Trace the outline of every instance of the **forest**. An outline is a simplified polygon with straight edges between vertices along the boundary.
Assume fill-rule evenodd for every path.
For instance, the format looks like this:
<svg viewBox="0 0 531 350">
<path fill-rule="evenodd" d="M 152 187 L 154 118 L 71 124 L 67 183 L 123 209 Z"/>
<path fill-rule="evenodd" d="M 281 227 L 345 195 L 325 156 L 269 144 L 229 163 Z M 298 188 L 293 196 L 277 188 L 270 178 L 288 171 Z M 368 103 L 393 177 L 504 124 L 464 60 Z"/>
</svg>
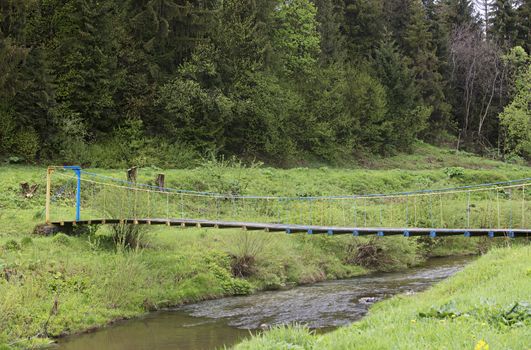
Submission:
<svg viewBox="0 0 531 350">
<path fill-rule="evenodd" d="M 170 167 L 186 167 L 205 155 L 230 156 L 282 166 L 315 162 L 337 164 L 373 155 L 386 156 L 409 151 L 417 139 L 504 160 L 523 161 L 531 158 L 531 57 L 531 1 L 499 0 L 52 0 L 0 0 L 0 158 L 10 163 L 41 163 L 50 161 L 106 167 L 153 164 Z"/>
</svg>

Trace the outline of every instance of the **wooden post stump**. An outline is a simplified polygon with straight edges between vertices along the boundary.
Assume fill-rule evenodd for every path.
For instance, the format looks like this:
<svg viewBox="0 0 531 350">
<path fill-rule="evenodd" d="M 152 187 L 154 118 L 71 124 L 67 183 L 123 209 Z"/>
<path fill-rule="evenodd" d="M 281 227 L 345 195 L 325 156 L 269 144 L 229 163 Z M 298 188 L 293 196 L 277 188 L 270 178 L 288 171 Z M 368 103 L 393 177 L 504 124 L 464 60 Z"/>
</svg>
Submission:
<svg viewBox="0 0 531 350">
<path fill-rule="evenodd" d="M 135 165 L 127 170 L 127 179 L 129 182 L 136 183 L 137 181 L 137 171 L 138 169 Z"/>
<path fill-rule="evenodd" d="M 158 174 L 155 181 L 156 185 L 159 189 L 159 190 L 163 190 L 165 186 L 165 174 L 159 173 L 161 174 Z"/>
<path fill-rule="evenodd" d="M 20 183 L 21 191 L 25 198 L 32 198 L 35 194 L 39 186 L 40 185 L 36 184 L 30 186 L 27 182 L 22 182 L 24 183 Z"/>
</svg>

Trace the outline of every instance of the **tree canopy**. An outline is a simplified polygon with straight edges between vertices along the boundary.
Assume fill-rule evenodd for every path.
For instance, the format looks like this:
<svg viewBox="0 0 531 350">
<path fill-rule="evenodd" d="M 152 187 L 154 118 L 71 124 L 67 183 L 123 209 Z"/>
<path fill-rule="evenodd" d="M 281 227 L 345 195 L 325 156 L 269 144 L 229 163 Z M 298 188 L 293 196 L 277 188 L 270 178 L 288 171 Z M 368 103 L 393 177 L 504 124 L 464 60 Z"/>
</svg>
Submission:
<svg viewBox="0 0 531 350">
<path fill-rule="evenodd" d="M 508 59 L 517 53 L 529 55 L 529 1 L 498 0 L 480 2 L 477 12 L 471 0 L 107 0 L 7 0 L 0 3 L 0 158 L 25 162 L 52 161 L 106 166 L 142 164 L 185 166 L 187 161 L 211 153 L 263 161 L 280 166 L 314 161 L 334 163 L 373 153 L 386 155 L 409 150 L 416 140 L 454 144 L 476 152 L 510 154 L 530 158 L 528 135 L 521 134 L 521 126 L 530 124 L 527 81 L 529 60 Z"/>
</svg>

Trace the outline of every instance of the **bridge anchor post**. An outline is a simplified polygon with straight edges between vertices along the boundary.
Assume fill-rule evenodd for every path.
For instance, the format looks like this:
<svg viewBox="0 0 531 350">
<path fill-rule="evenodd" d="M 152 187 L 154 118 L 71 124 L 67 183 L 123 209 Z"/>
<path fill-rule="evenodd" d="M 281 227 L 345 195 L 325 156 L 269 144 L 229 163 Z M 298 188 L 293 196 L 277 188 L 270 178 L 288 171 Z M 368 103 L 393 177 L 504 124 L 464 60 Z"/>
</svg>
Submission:
<svg viewBox="0 0 531 350">
<path fill-rule="evenodd" d="M 50 224 L 51 220 L 50 221 L 51 191 L 51 178 L 53 171 L 53 167 L 48 167 L 47 170 L 47 176 L 46 193 L 45 214 L 45 220 L 46 224 Z"/>
<path fill-rule="evenodd" d="M 76 217 L 75 221 L 77 222 L 80 221 L 81 198 L 81 167 L 79 166 L 65 166 L 64 169 L 66 169 L 73 170 L 75 174 L 77 179 L 76 194 Z"/>
</svg>

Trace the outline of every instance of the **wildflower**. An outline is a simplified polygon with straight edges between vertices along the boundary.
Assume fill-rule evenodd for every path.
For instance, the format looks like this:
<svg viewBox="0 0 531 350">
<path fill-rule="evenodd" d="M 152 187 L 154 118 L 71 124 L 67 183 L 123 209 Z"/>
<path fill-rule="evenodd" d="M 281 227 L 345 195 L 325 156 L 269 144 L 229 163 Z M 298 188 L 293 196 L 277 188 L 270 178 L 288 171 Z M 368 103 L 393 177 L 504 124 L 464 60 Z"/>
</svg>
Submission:
<svg viewBox="0 0 531 350">
<path fill-rule="evenodd" d="M 417 320 L 413 319 L 412 318 L 411 323 L 416 323 L 416 321 Z"/>
<path fill-rule="evenodd" d="M 479 340 L 481 341 L 478 341 L 474 348 L 474 350 L 489 350 L 489 346 L 487 342 L 483 340 Z"/>
</svg>

